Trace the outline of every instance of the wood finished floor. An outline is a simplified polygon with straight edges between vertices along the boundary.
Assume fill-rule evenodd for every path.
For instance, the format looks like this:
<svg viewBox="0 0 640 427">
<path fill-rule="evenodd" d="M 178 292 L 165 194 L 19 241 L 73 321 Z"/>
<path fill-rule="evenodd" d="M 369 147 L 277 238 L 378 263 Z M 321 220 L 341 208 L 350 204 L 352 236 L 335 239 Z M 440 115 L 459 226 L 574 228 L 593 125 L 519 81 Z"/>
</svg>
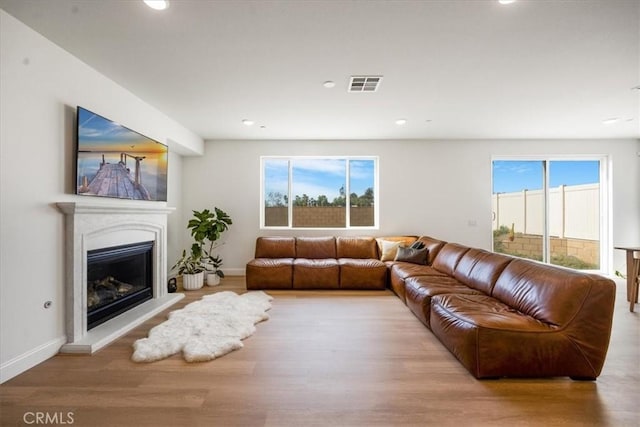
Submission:
<svg viewBox="0 0 640 427">
<path fill-rule="evenodd" d="M 25 413 L 45 412 L 69 424 L 68 412 L 75 426 L 445 426 L 640 426 L 640 313 L 629 313 L 623 287 L 619 285 L 612 340 L 603 373 L 596 382 L 575 382 L 568 378 L 475 380 L 393 294 L 387 291 L 353 292 L 268 291 L 274 298 L 271 319 L 258 325 L 256 334 L 244 341 L 245 347 L 212 362 L 188 364 L 178 355 L 149 365 L 130 362 L 133 341 L 146 335 L 149 329 L 166 318 L 166 312 L 155 317 L 93 356 L 59 355 L 0 386 L 0 426 L 25 425 Z M 173 310 L 216 290 L 244 291 L 244 277 L 229 277 L 218 287 L 189 292 Z"/>
</svg>

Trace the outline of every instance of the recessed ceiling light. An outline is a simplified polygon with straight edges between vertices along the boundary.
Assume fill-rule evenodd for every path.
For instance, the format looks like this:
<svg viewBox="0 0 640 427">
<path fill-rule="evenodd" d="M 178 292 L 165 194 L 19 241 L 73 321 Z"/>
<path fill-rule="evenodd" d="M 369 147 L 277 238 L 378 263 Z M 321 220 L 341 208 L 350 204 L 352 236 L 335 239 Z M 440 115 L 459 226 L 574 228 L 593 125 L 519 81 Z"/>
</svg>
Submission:
<svg viewBox="0 0 640 427">
<path fill-rule="evenodd" d="M 603 124 L 608 125 L 614 124 L 618 122 L 619 120 L 619 118 L 613 117 L 614 118 L 609 118 L 602 121 Z"/>
<path fill-rule="evenodd" d="M 331 81 L 325 81 L 323 84 L 324 87 L 327 88 L 331 88 L 335 87 L 335 82 Z"/>
<path fill-rule="evenodd" d="M 516 0 L 498 0 L 498 1 L 500 4 L 505 5 L 515 3 Z"/>
<path fill-rule="evenodd" d="M 169 6 L 169 1 L 167 0 L 144 0 L 144 3 L 149 7 L 155 10 L 164 10 L 168 8 Z"/>
<path fill-rule="evenodd" d="M 250 126 L 254 125 L 255 122 L 251 120 L 247 119 L 243 119 L 242 122 L 245 126 Z"/>
<path fill-rule="evenodd" d="M 396 125 L 405 125 L 407 122 L 407 120 L 405 119 L 398 119 L 395 121 Z"/>
</svg>

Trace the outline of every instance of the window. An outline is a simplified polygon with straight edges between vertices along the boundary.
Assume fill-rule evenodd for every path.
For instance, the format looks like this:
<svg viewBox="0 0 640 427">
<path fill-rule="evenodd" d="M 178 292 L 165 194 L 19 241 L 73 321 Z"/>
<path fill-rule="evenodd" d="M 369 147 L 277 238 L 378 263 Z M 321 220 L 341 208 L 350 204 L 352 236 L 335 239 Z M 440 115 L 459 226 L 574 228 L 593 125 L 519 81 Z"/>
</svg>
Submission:
<svg viewBox="0 0 640 427">
<path fill-rule="evenodd" d="M 365 227 L 372 228 L 377 226 L 377 157 L 263 157 L 261 161 L 262 175 L 261 227 L 296 228 L 344 228 Z"/>
<path fill-rule="evenodd" d="M 493 221 L 493 251 L 583 270 L 597 270 L 606 271 L 603 241 L 607 241 L 607 219 L 605 173 L 606 162 L 602 159 L 538 159 L 534 160 L 493 160 L 493 192 L 492 199 Z"/>
</svg>

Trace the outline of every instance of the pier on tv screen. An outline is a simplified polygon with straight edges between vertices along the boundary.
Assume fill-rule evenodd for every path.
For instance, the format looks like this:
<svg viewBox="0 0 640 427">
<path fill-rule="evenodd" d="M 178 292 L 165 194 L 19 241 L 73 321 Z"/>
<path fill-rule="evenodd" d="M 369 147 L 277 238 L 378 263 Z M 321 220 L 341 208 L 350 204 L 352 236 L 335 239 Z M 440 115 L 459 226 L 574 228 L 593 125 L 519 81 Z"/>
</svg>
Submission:
<svg viewBox="0 0 640 427">
<path fill-rule="evenodd" d="M 143 200 L 167 201 L 167 182 L 168 150 L 167 146 L 129 129 L 117 123 L 81 107 L 77 107 L 77 149 L 76 194 L 81 195 Z"/>
</svg>

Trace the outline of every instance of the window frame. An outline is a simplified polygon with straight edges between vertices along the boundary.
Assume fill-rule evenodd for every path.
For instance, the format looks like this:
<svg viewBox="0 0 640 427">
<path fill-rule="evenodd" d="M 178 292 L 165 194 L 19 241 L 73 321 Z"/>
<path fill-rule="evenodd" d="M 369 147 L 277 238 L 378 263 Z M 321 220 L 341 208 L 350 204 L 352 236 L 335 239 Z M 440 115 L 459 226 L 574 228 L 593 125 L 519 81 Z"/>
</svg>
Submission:
<svg viewBox="0 0 640 427">
<path fill-rule="evenodd" d="M 259 225 L 261 230 L 375 230 L 379 229 L 379 156 L 366 155 L 356 156 L 352 155 L 346 156 L 284 156 L 270 155 L 268 156 L 260 156 L 260 189 L 259 208 L 260 206 Z M 344 160 L 345 162 L 345 227 L 293 227 L 293 169 L 295 160 Z M 350 187 L 351 161 L 373 161 L 374 223 L 372 226 L 354 226 L 350 225 L 351 214 L 350 195 L 351 194 Z M 288 213 L 287 216 L 288 225 L 284 226 L 267 226 L 265 223 L 265 191 L 266 187 L 265 178 L 265 163 L 270 160 L 279 160 L 288 161 L 288 181 L 287 204 Z"/>
<path fill-rule="evenodd" d="M 493 167 L 494 161 L 544 161 L 543 170 L 544 216 L 543 254 L 544 264 L 554 265 L 547 259 L 550 251 L 549 242 L 550 242 L 549 206 L 550 190 L 549 186 L 550 172 L 549 163 L 555 161 L 599 161 L 599 190 L 600 194 L 599 207 L 600 211 L 599 232 L 599 248 L 600 264 L 598 270 L 580 270 L 578 271 L 608 274 L 613 263 L 612 230 L 612 178 L 611 174 L 612 168 L 610 155 L 582 154 L 578 155 L 499 155 L 491 156 L 490 177 L 491 198 L 493 195 Z M 491 250 L 494 251 L 492 237 Z"/>
</svg>

